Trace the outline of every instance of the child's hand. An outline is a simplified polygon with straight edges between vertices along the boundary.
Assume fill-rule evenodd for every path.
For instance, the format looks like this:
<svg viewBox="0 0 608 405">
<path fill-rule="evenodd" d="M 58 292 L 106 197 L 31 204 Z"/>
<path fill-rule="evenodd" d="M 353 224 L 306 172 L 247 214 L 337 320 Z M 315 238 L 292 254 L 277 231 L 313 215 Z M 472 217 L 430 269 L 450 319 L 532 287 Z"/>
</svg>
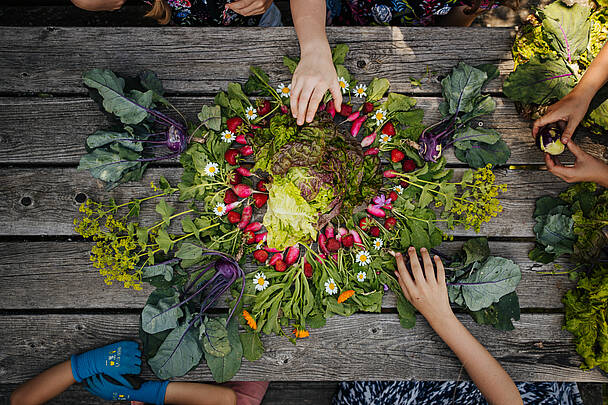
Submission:
<svg viewBox="0 0 608 405">
<path fill-rule="evenodd" d="M 534 122 L 532 133 L 535 138 L 540 128 L 548 124 L 559 121 L 566 121 L 567 125 L 562 135 L 561 141 L 565 144 L 569 142 L 575 130 L 586 114 L 591 98 L 574 90 L 559 101 L 548 107 L 546 114 Z"/>
<path fill-rule="evenodd" d="M 122 341 L 86 352 L 71 357 L 71 368 L 75 380 L 79 382 L 94 375 L 102 373 L 111 377 L 120 383 L 130 387 L 129 382 L 122 376 L 126 374 L 140 374 L 141 354 L 136 341 Z"/>
<path fill-rule="evenodd" d="M 588 181 L 597 183 L 602 186 L 608 187 L 608 165 L 584 151 L 571 140 L 567 144 L 568 149 L 573 153 L 576 159 L 575 164 L 571 167 L 567 167 L 560 164 L 556 157 L 553 157 L 549 154 L 545 154 L 545 160 L 548 170 L 552 173 L 568 183 Z"/>
<path fill-rule="evenodd" d="M 438 256 L 433 257 L 437 269 L 436 273 L 428 251 L 424 248 L 420 249 L 424 267 L 424 273 L 421 267 L 415 248 L 410 247 L 408 251 L 410 261 L 409 261 L 413 277 L 409 273 L 401 253 L 396 253 L 395 257 L 398 269 L 395 273 L 405 296 L 408 300 L 427 320 L 431 324 L 439 320 L 444 320 L 448 317 L 453 314 L 449 301 L 445 279 L 445 271 L 442 262 Z"/>
<path fill-rule="evenodd" d="M 305 120 L 310 123 L 313 120 L 319 104 L 322 100 L 327 90 L 331 92 L 334 101 L 335 107 L 338 112 L 341 110 L 342 98 L 341 90 L 339 85 L 336 71 L 332 60 L 331 53 L 328 46 L 326 51 L 315 51 L 308 53 L 302 53 L 300 61 L 293 75 L 290 102 L 293 117 L 297 119 L 297 125 L 303 125 Z"/>
<path fill-rule="evenodd" d="M 248 16 L 264 14 L 272 4 L 274 0 L 239 0 L 232 2 L 225 5 L 225 9 L 230 9 L 239 14 L 244 16 Z"/>
<path fill-rule="evenodd" d="M 120 9 L 126 0 L 71 0 L 74 5 L 79 8 L 89 11 L 114 11 Z"/>
</svg>

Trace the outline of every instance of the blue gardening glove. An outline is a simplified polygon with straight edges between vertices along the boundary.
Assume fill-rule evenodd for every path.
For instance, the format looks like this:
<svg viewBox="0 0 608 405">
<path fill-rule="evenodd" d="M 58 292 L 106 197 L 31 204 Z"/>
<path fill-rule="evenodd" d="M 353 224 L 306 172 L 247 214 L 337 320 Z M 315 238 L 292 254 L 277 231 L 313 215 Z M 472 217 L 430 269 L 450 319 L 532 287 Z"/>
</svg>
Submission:
<svg viewBox="0 0 608 405">
<path fill-rule="evenodd" d="M 132 387 L 122 375 L 129 374 L 140 374 L 141 353 L 136 342 L 132 341 L 122 341 L 99 348 L 77 355 L 71 356 L 71 362 L 72 372 L 75 380 L 79 382 L 94 375 L 103 373 L 111 377 L 122 384 L 132 388 Z"/>
<path fill-rule="evenodd" d="M 96 375 L 86 380 L 87 384 L 86 389 L 91 393 L 103 399 L 108 400 L 140 401 L 157 405 L 163 405 L 167 386 L 170 381 L 150 381 L 143 383 L 139 389 L 130 388 L 122 385 L 114 384 L 110 382 L 100 375 Z"/>
</svg>

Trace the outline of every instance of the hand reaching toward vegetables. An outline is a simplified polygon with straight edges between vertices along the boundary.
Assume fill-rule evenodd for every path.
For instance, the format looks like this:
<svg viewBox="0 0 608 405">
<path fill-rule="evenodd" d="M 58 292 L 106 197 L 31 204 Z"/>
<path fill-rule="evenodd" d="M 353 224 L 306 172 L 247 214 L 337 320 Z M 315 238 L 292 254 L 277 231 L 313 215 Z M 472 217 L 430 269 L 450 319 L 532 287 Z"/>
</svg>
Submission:
<svg viewBox="0 0 608 405">
<path fill-rule="evenodd" d="M 226 4 L 225 8 L 230 9 L 238 14 L 245 16 L 249 16 L 258 15 L 265 13 L 272 4 L 274 0 L 238 0 L 233 2 Z"/>
<path fill-rule="evenodd" d="M 535 121 L 533 127 L 532 133 L 535 138 L 540 128 L 548 124 L 561 121 L 567 122 L 561 138 L 561 142 L 566 145 L 573 135 L 575 130 L 586 114 L 591 98 L 580 93 L 575 90 L 553 105 L 549 106 L 545 115 Z"/>
<path fill-rule="evenodd" d="M 444 267 L 439 257 L 435 255 L 434 260 L 436 271 L 428 252 L 425 248 L 420 249 L 424 268 L 424 272 L 414 248 L 410 247 L 408 251 L 411 275 L 400 253 L 395 254 L 398 270 L 395 274 L 406 298 L 426 318 L 430 325 L 460 360 L 469 375 L 489 403 L 494 404 L 523 404 L 519 391 L 509 376 L 498 362 L 470 333 L 455 316 L 449 304 Z"/>
<path fill-rule="evenodd" d="M 549 154 L 545 154 L 545 160 L 548 170 L 555 175 L 568 183 L 588 181 L 597 183 L 602 186 L 608 187 L 608 165 L 584 151 L 571 140 L 567 144 L 568 149 L 574 154 L 576 160 L 574 166 L 565 166 L 559 163 L 558 157 L 553 157 Z"/>
<path fill-rule="evenodd" d="M 114 11 L 120 9 L 126 0 L 71 0 L 74 5 L 79 8 L 89 11 Z"/>
</svg>

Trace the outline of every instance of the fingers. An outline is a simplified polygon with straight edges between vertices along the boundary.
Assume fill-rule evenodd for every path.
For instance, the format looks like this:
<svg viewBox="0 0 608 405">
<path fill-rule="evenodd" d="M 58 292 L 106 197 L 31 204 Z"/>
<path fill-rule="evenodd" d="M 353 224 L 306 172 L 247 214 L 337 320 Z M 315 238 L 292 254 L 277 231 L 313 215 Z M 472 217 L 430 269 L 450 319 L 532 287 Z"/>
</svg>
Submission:
<svg viewBox="0 0 608 405">
<path fill-rule="evenodd" d="M 439 256 L 435 255 L 434 260 L 437 271 L 436 270 L 437 276 L 437 281 L 438 285 L 443 286 L 446 284 L 445 275 L 445 270 L 442 262 Z"/>
<path fill-rule="evenodd" d="M 577 128 L 578 124 L 579 123 L 574 120 L 568 120 L 567 125 L 563 133 L 561 138 L 561 142 L 567 146 L 570 142 L 571 138 L 573 135 L 576 128 Z"/>
<path fill-rule="evenodd" d="M 306 121 L 309 123 L 313 121 L 315 115 L 319 105 L 323 97 L 324 93 L 318 86 L 313 92 L 309 103 L 307 112 L 306 117 Z"/>
<path fill-rule="evenodd" d="M 413 246 L 408 249 L 408 253 L 410 258 L 410 265 L 414 278 L 415 283 L 424 282 L 424 277 L 422 269 L 417 255 L 416 250 Z"/>
<path fill-rule="evenodd" d="M 411 297 L 408 290 L 406 284 L 405 286 L 405 281 L 401 278 L 400 273 L 397 271 L 394 272 L 394 273 L 397 279 L 403 293 L 406 299 L 411 302 Z"/>
<path fill-rule="evenodd" d="M 571 171 L 575 169 L 563 166 L 560 164 L 555 162 L 553 157 L 549 154 L 545 153 L 545 162 L 549 171 L 553 174 L 565 181 L 570 183 L 570 179 Z"/>
<path fill-rule="evenodd" d="M 547 113 L 543 116 L 536 120 L 533 125 L 533 129 L 532 132 L 534 137 L 536 137 L 539 129 L 544 126 L 548 124 L 553 122 L 558 121 L 558 119 L 554 119 L 553 115 L 554 115 L 551 111 L 547 111 Z"/>
<path fill-rule="evenodd" d="M 338 113 L 341 112 L 341 107 L 343 99 L 342 96 L 341 89 L 337 81 L 337 79 L 334 84 L 330 86 L 329 90 L 333 98 L 335 108 Z"/>
<path fill-rule="evenodd" d="M 122 375 L 118 374 L 111 374 L 113 375 L 109 375 L 121 384 L 127 387 L 132 389 L 133 387 Z"/>
<path fill-rule="evenodd" d="M 298 114 L 299 102 L 299 98 L 301 90 L 300 82 L 297 79 L 295 74 L 292 81 L 292 87 L 290 97 L 290 105 L 292 116 L 297 119 Z"/>
<path fill-rule="evenodd" d="M 300 92 L 300 96 L 298 101 L 297 118 L 297 125 L 303 125 L 306 117 L 306 113 L 309 103 L 309 101 L 315 89 L 314 87 L 307 86 Z"/>
<path fill-rule="evenodd" d="M 428 282 L 434 284 L 436 283 L 436 280 L 434 267 L 427 249 L 425 248 L 421 248 L 420 250 L 423 261 L 424 267 L 424 274 L 427 281 Z"/>
<path fill-rule="evenodd" d="M 396 253 L 395 257 L 397 265 L 400 282 L 403 290 L 408 290 L 414 287 L 414 282 L 411 277 L 404 261 L 403 257 L 401 253 Z"/>
<path fill-rule="evenodd" d="M 577 159 L 582 159 L 588 157 L 589 155 L 584 151 L 576 144 L 571 140 L 567 143 L 567 147 L 573 154 Z"/>
</svg>

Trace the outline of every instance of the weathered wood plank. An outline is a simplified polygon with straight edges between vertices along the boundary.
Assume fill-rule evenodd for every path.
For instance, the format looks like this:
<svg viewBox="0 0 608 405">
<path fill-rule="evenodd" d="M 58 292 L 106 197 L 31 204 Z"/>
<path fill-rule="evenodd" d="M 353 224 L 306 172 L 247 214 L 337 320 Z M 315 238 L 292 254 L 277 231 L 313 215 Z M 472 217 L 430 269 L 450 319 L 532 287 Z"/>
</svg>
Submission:
<svg viewBox="0 0 608 405">
<path fill-rule="evenodd" d="M 69 168 L 46 168 L 36 169 L 8 168 L 0 171 L 0 182 L 3 186 L 0 190 L 0 235 L 74 235 L 72 221 L 78 214 L 78 200 L 83 201 L 87 196 L 98 201 L 105 201 L 111 197 L 123 202 L 142 197 L 150 194 L 149 184 L 151 180 L 157 181 L 160 176 L 164 176 L 173 184 L 178 184 L 181 168 L 154 168 L 147 171 L 142 181 L 121 186 L 109 193 L 104 190 L 103 184 L 93 179 L 88 173 Z M 483 235 L 502 237 L 534 237 L 532 230 L 534 222 L 532 215 L 536 198 L 546 194 L 555 194 L 564 189 L 566 184 L 548 172 L 540 171 L 499 169 L 496 173 L 497 183 L 507 183 L 509 188 L 501 199 L 504 209 L 503 213 L 480 229 Z M 153 205 L 144 204 L 140 218 L 142 223 L 150 223 L 157 218 Z M 454 235 L 474 235 L 472 230 L 455 229 Z M 463 171 L 458 168 L 456 176 Z"/>
<path fill-rule="evenodd" d="M 266 70 L 276 82 L 292 80 L 287 69 L 282 66 L 282 55 L 298 56 L 299 52 L 295 32 L 292 27 L 266 29 L 254 28 L 149 28 L 93 27 L 71 28 L 42 27 L 22 28 L 5 27 L 0 29 L 0 92 L 22 93 L 86 93 L 81 81 L 82 71 L 95 67 L 105 67 L 127 74 L 134 74 L 146 68 L 156 70 L 170 93 L 209 94 L 225 88 L 229 81 L 245 82 L 249 66 L 254 64 Z M 375 77 L 389 77 L 395 91 L 418 93 L 440 92 L 437 80 L 418 86 L 411 86 L 410 77 L 422 78 L 429 71 L 435 75 L 443 75 L 461 60 L 472 64 L 493 63 L 498 65 L 503 76 L 512 70 L 511 48 L 513 31 L 507 28 L 470 28 L 328 27 L 327 31 L 331 44 L 346 43 L 352 48 L 346 65 L 359 80 L 368 81 Z M 496 80 L 487 87 L 492 91 L 499 91 L 502 80 Z M 238 43 L 228 40 L 238 36 Z"/>
<path fill-rule="evenodd" d="M 0 295 L 0 310 L 30 309 L 141 309 L 153 288 L 145 284 L 142 291 L 129 290 L 122 288 L 120 282 L 108 287 L 88 260 L 91 243 L 83 242 L 21 242 L 19 243 L 0 243 L 0 257 L 4 257 L 0 265 L 0 284 L 4 290 L 12 293 Z M 539 273 L 553 270 L 551 265 L 541 265 L 528 260 L 527 252 L 533 247 L 533 243 L 501 242 L 490 242 L 491 254 L 509 258 L 520 266 L 523 273 L 521 282 L 517 290 L 522 308 L 562 308 L 561 299 L 566 291 L 574 285 L 565 275 L 544 275 Z M 449 255 L 460 248 L 462 242 L 445 242 L 439 249 Z M 383 308 L 396 308 L 396 300 L 392 294 L 388 294 L 383 301 Z M 244 270 L 253 271 L 257 266 L 250 265 Z M 220 305 L 226 308 L 226 303 L 221 299 Z M 560 264 L 567 265 L 562 260 Z"/>
<path fill-rule="evenodd" d="M 284 405 L 287 398 L 291 402 L 303 405 L 329 405 L 337 390 L 338 385 L 337 382 L 317 382 L 313 381 L 297 382 L 271 381 L 261 405 Z M 80 405 L 84 404 L 93 405 L 107 405 L 108 402 L 91 394 L 84 389 L 82 385 L 76 384 L 52 400 L 44 404 L 49 405 Z M 10 395 L 18 386 L 18 384 L 0 384 L 0 404 L 8 405 L 8 399 Z"/>
<path fill-rule="evenodd" d="M 44 164 L 48 163 L 77 164 L 80 158 L 85 152 L 84 143 L 87 136 L 99 129 L 110 128 L 116 125 L 116 121 L 110 121 L 105 114 L 101 113 L 96 104 L 89 99 L 77 98 L 8 98 L 0 98 L 0 121 L 4 123 L 0 133 L 0 163 L 11 164 Z M 530 123 L 519 116 L 512 102 L 501 98 L 495 98 L 497 102 L 497 111 L 482 124 L 487 127 L 495 128 L 501 133 L 511 150 L 510 164 L 544 164 L 544 157 L 534 146 L 530 131 Z M 176 97 L 172 99 L 177 108 L 190 120 L 197 122 L 196 116 L 202 105 L 212 103 L 212 97 Z M 418 106 L 425 111 L 425 124 L 431 124 L 439 120 L 438 104 L 443 99 L 435 97 L 418 97 Z M 599 157 L 606 153 L 606 146 L 595 143 L 588 137 L 581 134 L 583 148 Z M 454 157 L 451 148 L 446 155 L 449 163 L 462 163 Z M 563 156 L 563 161 L 571 161 L 572 157 L 569 152 Z"/>
<path fill-rule="evenodd" d="M 285 337 L 265 336 L 263 341 L 267 351 L 258 362 L 244 362 L 234 380 L 329 381 L 366 379 L 373 380 L 419 379 L 438 380 L 463 378 L 460 363 L 420 316 L 416 327 L 410 330 L 403 330 L 394 314 L 357 314 L 347 318 L 335 317 L 329 319 L 326 327 L 311 331 L 310 337 L 292 345 Z M 4 349 L 0 354 L 0 384 L 20 383 L 74 353 L 122 339 L 131 339 L 137 336 L 139 317 L 135 315 L 114 314 L 110 315 L 9 315 L 0 317 L 0 328 L 3 332 Z M 514 331 L 502 332 L 476 324 L 466 317 L 461 318 L 464 324 L 488 349 L 516 381 L 608 381 L 599 371 L 583 371 L 578 368 L 580 360 L 574 351 L 570 333 L 561 330 L 563 316 L 555 314 L 527 314 L 518 322 Z M 201 365 L 180 380 L 208 381 L 212 378 L 206 365 Z M 148 368 L 141 373 L 144 378 L 151 378 Z"/>
</svg>

